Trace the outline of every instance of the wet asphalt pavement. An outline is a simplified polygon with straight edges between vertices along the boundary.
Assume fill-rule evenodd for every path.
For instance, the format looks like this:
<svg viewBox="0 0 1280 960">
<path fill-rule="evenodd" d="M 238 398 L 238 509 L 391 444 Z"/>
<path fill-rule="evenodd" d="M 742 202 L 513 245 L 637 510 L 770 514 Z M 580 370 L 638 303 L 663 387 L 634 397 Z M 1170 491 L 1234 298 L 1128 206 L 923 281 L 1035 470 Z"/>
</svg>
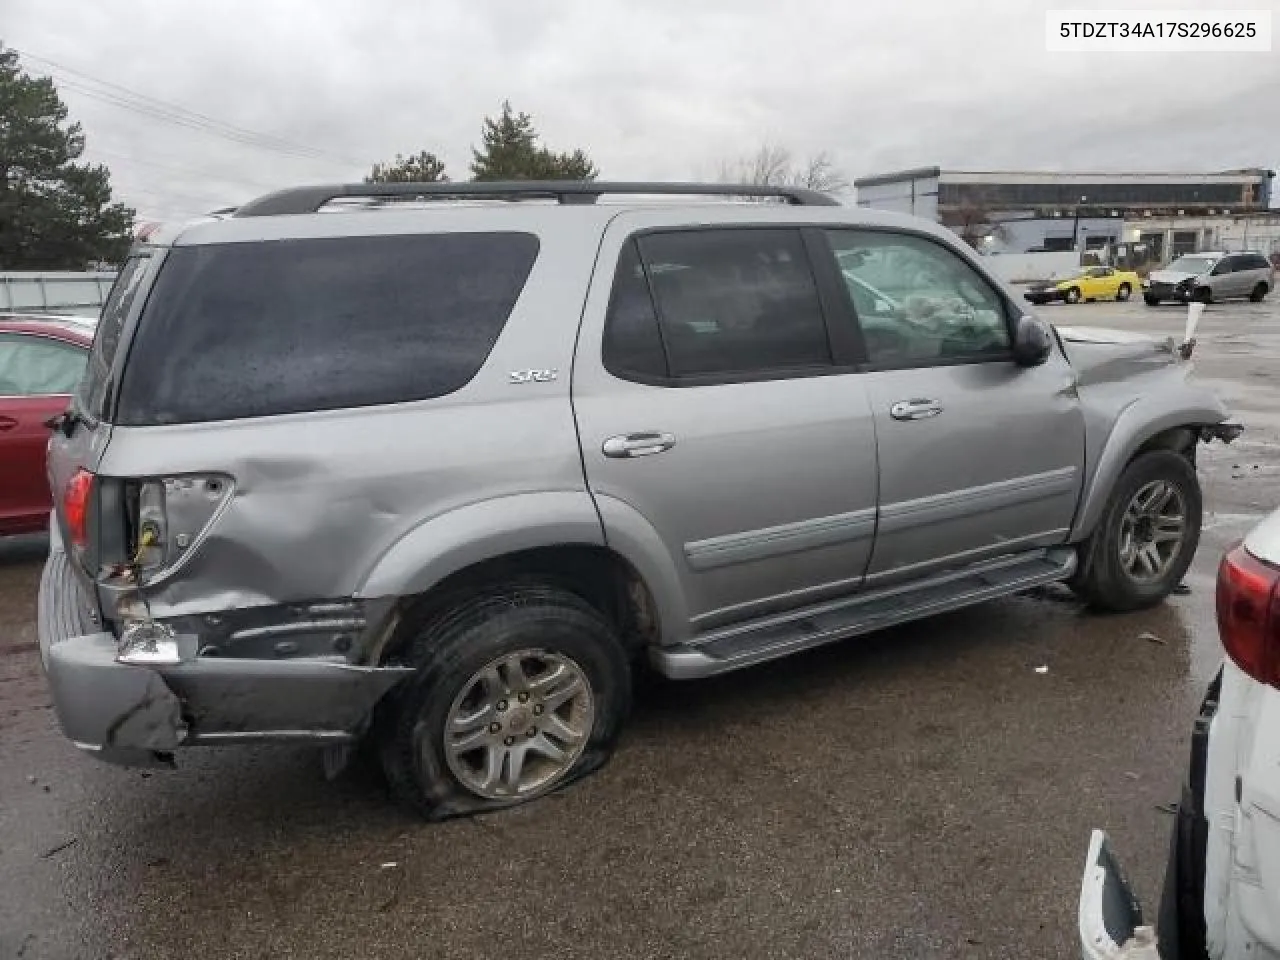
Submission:
<svg viewBox="0 0 1280 960">
<path fill-rule="evenodd" d="M 45 545 L 36 537 L 0 544 L 0 958 L 301 957 L 1074 957 L 1077 887 L 1090 827 L 1108 828 L 1143 898 L 1154 906 L 1194 710 L 1220 655 L 1213 623 L 1213 574 L 1221 550 L 1280 500 L 1280 299 L 1210 306 L 1199 334 L 1198 372 L 1226 395 L 1250 430 L 1232 447 L 1201 448 L 1207 524 L 1186 594 L 1144 614 L 1090 616 L 1057 590 L 991 603 L 715 680 L 682 684 L 647 681 L 615 759 L 599 775 L 515 812 L 435 825 L 423 825 L 389 804 L 376 776 L 363 768 L 327 784 L 316 752 L 296 747 L 189 751 L 174 771 L 145 772 L 108 767 L 78 753 L 58 733 L 36 654 L 35 595 Z M 1186 311 L 1138 303 L 1044 307 L 1040 315 L 1057 322 L 1179 334 Z"/>
</svg>

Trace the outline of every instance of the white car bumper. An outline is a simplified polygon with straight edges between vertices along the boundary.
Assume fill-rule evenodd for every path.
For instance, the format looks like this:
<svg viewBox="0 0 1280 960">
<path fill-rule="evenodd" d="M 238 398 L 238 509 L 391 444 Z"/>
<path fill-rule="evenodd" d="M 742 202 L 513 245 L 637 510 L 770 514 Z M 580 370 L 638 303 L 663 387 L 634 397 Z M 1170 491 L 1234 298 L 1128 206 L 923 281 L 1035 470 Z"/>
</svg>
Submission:
<svg viewBox="0 0 1280 960">
<path fill-rule="evenodd" d="M 1258 683 L 1228 660 L 1225 665 L 1218 713 L 1211 725 L 1207 758 L 1204 807 L 1209 826 L 1206 850 L 1205 897 L 1206 938 L 1210 957 L 1225 960 L 1280 960 L 1280 690 Z"/>
<path fill-rule="evenodd" d="M 1211 960 L 1280 960 L 1280 691 L 1256 682 L 1228 660 L 1224 665 L 1220 687 L 1207 698 L 1193 741 L 1202 740 L 1202 750 L 1193 749 L 1192 786 L 1184 792 L 1185 814 L 1197 821 L 1202 810 L 1208 838 L 1203 843 L 1203 890 L 1197 875 L 1192 897 L 1178 903 L 1171 915 L 1161 914 L 1160 942 L 1179 941 L 1179 930 L 1165 930 L 1164 923 L 1181 928 L 1183 942 L 1188 934 L 1177 910 L 1203 909 L 1203 946 Z M 1102 831 L 1094 830 L 1082 880 L 1078 919 L 1082 956 L 1087 960 L 1157 960 L 1160 956 L 1155 939 Z M 1183 943 L 1184 954 L 1196 955 L 1196 945 Z M 1170 871 L 1180 863 L 1176 841 Z"/>
</svg>

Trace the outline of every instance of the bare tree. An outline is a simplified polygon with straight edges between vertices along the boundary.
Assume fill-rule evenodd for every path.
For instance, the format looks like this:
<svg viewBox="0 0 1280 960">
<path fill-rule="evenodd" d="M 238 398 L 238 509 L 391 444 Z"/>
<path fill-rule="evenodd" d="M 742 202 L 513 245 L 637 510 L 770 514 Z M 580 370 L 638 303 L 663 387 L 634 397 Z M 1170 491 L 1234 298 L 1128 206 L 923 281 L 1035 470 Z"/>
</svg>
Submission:
<svg viewBox="0 0 1280 960">
<path fill-rule="evenodd" d="M 798 171 L 793 181 L 796 185 L 827 193 L 844 193 L 851 187 L 850 181 L 841 171 L 836 168 L 832 159 L 825 150 L 809 157 L 802 169 Z"/>
<path fill-rule="evenodd" d="M 829 154 L 824 151 L 817 153 L 797 164 L 788 148 L 774 144 L 764 144 L 751 154 L 731 160 L 721 161 L 718 172 L 718 181 L 724 183 L 742 183 L 767 186 L 798 186 L 828 193 L 839 193 L 848 189 L 851 183 L 835 166 Z"/>
<path fill-rule="evenodd" d="M 1006 239 L 1006 231 L 1002 223 L 991 218 L 990 213 L 983 204 L 972 202 L 964 202 L 953 209 L 942 212 L 940 216 L 941 223 L 954 231 L 969 245 L 976 248 L 988 237 L 1002 240 Z"/>
</svg>

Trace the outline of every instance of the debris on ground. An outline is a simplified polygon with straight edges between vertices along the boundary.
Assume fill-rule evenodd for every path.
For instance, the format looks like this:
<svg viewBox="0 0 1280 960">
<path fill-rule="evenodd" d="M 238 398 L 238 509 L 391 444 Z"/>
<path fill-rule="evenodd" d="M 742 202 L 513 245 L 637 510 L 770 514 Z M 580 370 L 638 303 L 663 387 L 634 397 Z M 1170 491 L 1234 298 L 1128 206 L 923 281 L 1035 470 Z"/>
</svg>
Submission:
<svg viewBox="0 0 1280 960">
<path fill-rule="evenodd" d="M 1178 804 L 1174 802 L 1155 804 L 1155 809 L 1163 813 L 1170 815 L 1176 815 L 1178 811 Z"/>
<path fill-rule="evenodd" d="M 1146 631 L 1140 633 L 1138 639 L 1145 640 L 1149 642 L 1161 645 L 1167 645 L 1167 641 L 1152 632 Z"/>
<path fill-rule="evenodd" d="M 1182 596 L 1191 594 L 1191 587 L 1185 583 L 1179 583 L 1171 591 L 1172 594 Z"/>
<path fill-rule="evenodd" d="M 72 837 L 48 849 L 39 856 L 43 859 L 48 859 L 78 843 L 78 837 Z"/>
<path fill-rule="evenodd" d="M 1042 675 L 1049 673 L 1049 667 L 1046 665 L 1041 665 L 1034 668 L 1035 673 Z"/>
</svg>

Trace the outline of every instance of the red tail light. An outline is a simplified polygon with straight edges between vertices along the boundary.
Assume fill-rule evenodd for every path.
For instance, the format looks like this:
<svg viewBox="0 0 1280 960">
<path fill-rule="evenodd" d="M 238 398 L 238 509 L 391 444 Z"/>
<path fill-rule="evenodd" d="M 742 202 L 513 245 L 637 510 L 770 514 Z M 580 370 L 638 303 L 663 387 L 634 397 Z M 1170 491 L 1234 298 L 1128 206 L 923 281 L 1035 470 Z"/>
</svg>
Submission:
<svg viewBox="0 0 1280 960">
<path fill-rule="evenodd" d="M 1226 652 L 1242 670 L 1258 681 L 1280 688 L 1280 569 L 1257 559 L 1245 550 L 1243 546 L 1238 546 L 1224 557 L 1219 570 L 1217 586 L 1217 613 L 1220 635 Z"/>
<path fill-rule="evenodd" d="M 62 511 L 73 547 L 84 549 L 88 544 L 88 514 L 93 491 L 95 478 L 93 474 L 81 468 L 69 479 L 63 491 L 62 502 Z"/>
</svg>

